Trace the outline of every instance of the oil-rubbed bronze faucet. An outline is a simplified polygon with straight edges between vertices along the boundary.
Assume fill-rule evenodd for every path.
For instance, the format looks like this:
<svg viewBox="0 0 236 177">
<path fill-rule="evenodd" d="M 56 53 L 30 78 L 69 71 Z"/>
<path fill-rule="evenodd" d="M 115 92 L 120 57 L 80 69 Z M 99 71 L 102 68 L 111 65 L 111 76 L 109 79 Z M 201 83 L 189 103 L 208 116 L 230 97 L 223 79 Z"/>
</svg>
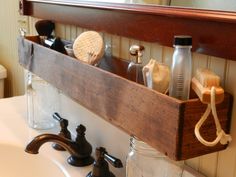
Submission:
<svg viewBox="0 0 236 177">
<path fill-rule="evenodd" d="M 58 135 L 50 134 L 42 134 L 38 136 L 35 137 L 26 147 L 25 151 L 32 154 L 38 154 L 39 149 L 44 143 L 49 142 L 53 142 L 58 144 L 68 151 L 71 156 L 67 159 L 68 163 L 74 166 L 78 166 L 80 167 L 89 165 L 93 163 L 94 161 L 93 157 L 91 157 L 92 149 L 92 147 L 88 142 L 85 137 L 85 133 L 86 129 L 83 125 L 79 125 L 76 130 L 77 132 L 77 136 L 75 140 L 75 141 L 62 137 Z"/>
</svg>

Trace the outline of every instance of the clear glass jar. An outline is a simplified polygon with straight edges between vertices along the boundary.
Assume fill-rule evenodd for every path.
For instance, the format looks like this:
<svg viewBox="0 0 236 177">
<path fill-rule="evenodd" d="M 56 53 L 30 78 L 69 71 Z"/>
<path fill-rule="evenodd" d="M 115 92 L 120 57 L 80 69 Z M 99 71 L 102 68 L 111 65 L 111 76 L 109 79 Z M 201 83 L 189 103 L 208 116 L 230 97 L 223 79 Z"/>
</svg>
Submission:
<svg viewBox="0 0 236 177">
<path fill-rule="evenodd" d="M 59 108 L 59 94 L 58 90 L 39 77 L 29 72 L 28 71 L 27 78 L 27 87 L 26 91 L 27 97 L 27 115 L 28 123 L 31 128 L 44 130 L 45 129 L 49 129 L 54 127 L 56 122 L 55 121 L 52 116 L 54 112 L 57 112 Z"/>
<path fill-rule="evenodd" d="M 126 177 L 182 177 L 183 171 L 183 162 L 174 162 L 168 159 L 166 156 L 152 148 L 150 146 L 143 142 L 138 140 L 134 137 L 131 137 L 130 142 L 130 151 L 127 158 L 126 167 Z"/>
</svg>

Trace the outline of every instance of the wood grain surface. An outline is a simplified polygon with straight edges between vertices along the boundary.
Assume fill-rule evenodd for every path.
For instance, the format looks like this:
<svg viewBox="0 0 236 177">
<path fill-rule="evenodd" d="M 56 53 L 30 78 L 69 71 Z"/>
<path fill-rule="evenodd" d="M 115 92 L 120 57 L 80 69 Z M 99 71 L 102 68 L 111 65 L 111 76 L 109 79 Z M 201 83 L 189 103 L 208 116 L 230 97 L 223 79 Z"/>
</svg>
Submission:
<svg viewBox="0 0 236 177">
<path fill-rule="evenodd" d="M 117 75 L 121 72 L 116 69 L 116 74 L 110 73 L 115 70 L 115 66 L 111 67 L 108 72 L 96 67 L 84 63 L 68 56 L 59 53 L 24 39 L 20 37 L 19 41 L 19 49 L 20 63 L 27 69 L 33 72 L 59 89 L 82 105 L 112 124 L 120 128 L 129 134 L 134 135 L 175 160 L 183 160 L 227 148 L 225 146 L 219 145 L 212 148 L 206 148 L 197 141 L 193 134 L 193 128 L 197 121 L 205 110 L 205 105 L 202 105 L 198 99 L 193 99 L 186 102 L 175 99 L 147 88 L 142 85 L 135 83 Z M 232 102 L 232 97 L 226 94 L 224 103 L 220 104 L 217 110 L 224 129 L 225 131 L 229 132 L 229 127 Z M 213 132 L 215 131 L 212 120 L 206 124 L 209 134 L 209 138 L 215 137 Z"/>
</svg>

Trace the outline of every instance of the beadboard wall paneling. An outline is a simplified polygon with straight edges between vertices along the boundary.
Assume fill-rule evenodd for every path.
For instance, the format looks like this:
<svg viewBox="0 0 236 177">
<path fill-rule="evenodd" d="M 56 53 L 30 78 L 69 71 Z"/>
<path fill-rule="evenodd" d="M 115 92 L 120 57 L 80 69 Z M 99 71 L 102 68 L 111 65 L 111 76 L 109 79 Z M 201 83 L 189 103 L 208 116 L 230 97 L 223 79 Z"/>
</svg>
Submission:
<svg viewBox="0 0 236 177">
<path fill-rule="evenodd" d="M 236 177 L 236 112 L 236 105 L 234 104 L 232 116 L 232 123 L 231 132 L 234 141 L 232 142 L 227 150 L 220 152 L 202 156 L 197 158 L 191 159 L 186 161 L 186 165 L 187 164 L 192 167 L 196 170 L 204 174 L 209 177 Z M 109 34 L 102 34 L 104 39 L 108 44 L 112 43 L 111 49 L 114 56 L 122 58 L 127 60 L 131 60 L 132 58 L 129 54 L 129 49 L 130 45 L 135 44 L 140 44 L 145 46 L 144 60 L 146 64 L 150 58 L 154 58 L 160 62 L 163 62 L 170 66 L 172 61 L 173 48 L 161 46 L 157 44 L 144 42 Z M 193 53 L 193 74 L 197 68 L 202 67 L 209 68 L 216 72 L 221 77 L 222 83 L 226 91 L 236 96 L 236 61 L 232 61 L 214 57 L 195 53 Z M 69 40 L 74 40 L 76 36 L 87 30 L 75 26 L 71 26 L 60 24 L 56 24 L 56 35 Z M 38 20 L 31 20 L 29 21 L 34 22 Z M 31 24 L 30 26 L 35 26 Z M 34 32 L 34 30 L 31 31 Z"/>
<path fill-rule="evenodd" d="M 207 68 L 208 66 L 208 56 L 206 55 L 195 53 L 193 53 L 192 58 L 192 63 L 193 61 L 192 68 L 192 75 L 194 75 L 195 71 L 196 73 L 197 68 Z"/>
<path fill-rule="evenodd" d="M 221 80 L 221 84 L 224 88 L 225 86 L 226 68 L 227 64 L 226 66 L 226 60 L 221 58 L 213 57 L 209 57 L 208 62 L 209 68 L 220 76 Z"/>
<path fill-rule="evenodd" d="M 111 38 L 112 46 L 112 52 L 113 56 L 118 57 L 122 56 L 121 55 L 120 52 L 121 54 L 121 41 L 119 36 L 113 35 L 112 36 L 112 40 Z"/>
<path fill-rule="evenodd" d="M 151 45 L 150 58 L 156 59 L 158 62 L 163 62 L 161 63 L 165 62 L 163 60 L 163 47 L 160 45 L 156 43 L 152 43 Z"/>
<path fill-rule="evenodd" d="M 0 64 L 7 68 L 7 76 L 8 74 L 5 84 L 5 96 L 8 97 L 14 95 L 20 95 L 24 93 L 24 84 L 23 80 L 24 76 L 23 74 L 23 70 L 18 63 L 17 43 L 16 39 L 19 33 L 18 31 L 19 27 L 28 28 L 28 17 L 20 17 L 17 10 L 18 8 L 18 2 L 19 1 L 16 0 L 12 1 L 0 1 L 0 20 L 1 24 L 0 31 Z"/>
<path fill-rule="evenodd" d="M 144 46 L 145 50 L 143 53 L 143 58 L 142 56 L 143 60 L 143 65 L 146 65 L 149 61 L 151 57 L 151 43 L 147 42 L 140 41 L 140 45 Z"/>
<path fill-rule="evenodd" d="M 236 129 L 236 105 L 234 101 L 232 116 L 231 127 L 231 133 L 233 140 L 228 149 L 219 153 L 218 160 L 217 177 L 235 177 L 236 175 Z M 235 83 L 236 75 L 236 62 L 231 61 L 227 61 L 227 65 L 225 71 L 225 88 L 226 90 L 234 95 L 236 95 L 236 81 Z"/>
<path fill-rule="evenodd" d="M 130 57 L 129 50 L 126 49 L 129 49 L 130 45 L 130 43 L 129 39 L 125 37 L 121 37 L 120 40 L 120 50 L 119 54 L 120 52 L 120 57 L 125 59 L 129 59 L 130 58 L 129 55 Z"/>
</svg>

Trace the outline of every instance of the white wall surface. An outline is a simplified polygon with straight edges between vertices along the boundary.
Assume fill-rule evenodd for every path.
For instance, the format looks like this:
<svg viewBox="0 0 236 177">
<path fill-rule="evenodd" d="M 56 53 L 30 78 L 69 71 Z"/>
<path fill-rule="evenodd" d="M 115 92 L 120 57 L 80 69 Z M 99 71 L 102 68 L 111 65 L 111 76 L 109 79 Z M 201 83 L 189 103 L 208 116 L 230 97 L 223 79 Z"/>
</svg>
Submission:
<svg viewBox="0 0 236 177">
<path fill-rule="evenodd" d="M 20 26 L 18 25 L 22 25 L 22 27 L 27 28 L 27 21 L 28 17 L 19 17 L 18 12 L 18 0 L 8 0 L 10 1 L 1 0 L 0 3 L 0 64 L 4 66 L 8 70 L 5 90 L 6 94 L 5 93 L 6 96 L 19 95 L 24 93 L 23 70 L 18 63 L 18 56 L 17 43 L 18 31 Z M 19 21 L 21 23 L 18 23 L 18 19 Z"/>
</svg>

